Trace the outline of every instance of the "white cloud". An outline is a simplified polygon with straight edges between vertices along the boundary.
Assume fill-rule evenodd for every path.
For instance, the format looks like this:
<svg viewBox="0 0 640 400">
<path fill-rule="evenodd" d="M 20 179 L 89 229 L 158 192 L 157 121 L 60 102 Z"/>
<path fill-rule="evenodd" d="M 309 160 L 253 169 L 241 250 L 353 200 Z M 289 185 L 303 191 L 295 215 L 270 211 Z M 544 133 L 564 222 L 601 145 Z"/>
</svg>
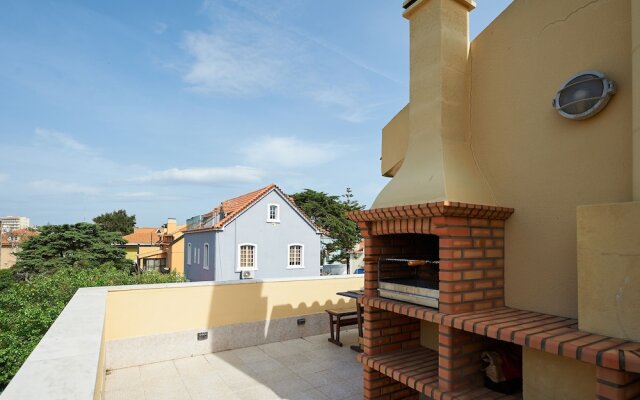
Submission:
<svg viewBox="0 0 640 400">
<path fill-rule="evenodd" d="M 256 93 L 275 86 L 280 81 L 282 72 L 285 67 L 284 61 L 275 57 L 272 53 L 273 49 L 266 39 L 261 39 L 256 36 L 254 41 L 245 42 L 233 39 L 233 35 L 212 34 L 199 32 L 189 32 L 185 34 L 183 45 L 188 54 L 194 59 L 184 78 L 192 90 L 208 93 L 226 93 L 240 95 Z"/>
<path fill-rule="evenodd" d="M 179 183 L 199 183 L 244 182 L 252 182 L 259 181 L 262 177 L 264 173 L 260 170 L 255 168 L 243 166 L 232 166 L 232 167 L 186 168 L 183 169 L 175 168 L 159 171 L 155 171 L 143 176 L 137 177 L 130 180 L 134 182 L 145 183 L 159 182 L 168 183 L 172 182 Z"/>
<path fill-rule="evenodd" d="M 52 143 L 73 151 L 86 153 L 90 153 L 90 148 L 76 140 L 70 136 L 64 133 L 53 130 L 46 129 L 40 128 L 36 128 L 35 133 L 38 138 L 44 142 Z"/>
<path fill-rule="evenodd" d="M 29 186 L 35 191 L 39 193 L 51 195 L 64 195 L 68 194 L 83 195 L 96 195 L 102 192 L 101 188 L 94 186 L 63 182 L 52 180 L 38 180 L 30 183 Z"/>
<path fill-rule="evenodd" d="M 288 168 L 309 167 L 320 165 L 330 161 L 337 157 L 341 150 L 340 147 L 333 143 L 313 142 L 306 142 L 294 137 L 272 137 L 268 136 L 259 139 L 248 145 L 243 151 L 243 155 L 247 158 L 250 163 L 267 166 L 276 166 Z"/>
<path fill-rule="evenodd" d="M 315 91 L 310 93 L 311 98 L 323 106 L 334 107 L 341 109 L 337 116 L 345 121 L 355 123 L 360 123 L 369 119 L 372 113 L 378 106 L 378 104 L 365 103 L 356 95 L 357 89 L 348 90 L 336 87 L 324 89 Z"/>
</svg>

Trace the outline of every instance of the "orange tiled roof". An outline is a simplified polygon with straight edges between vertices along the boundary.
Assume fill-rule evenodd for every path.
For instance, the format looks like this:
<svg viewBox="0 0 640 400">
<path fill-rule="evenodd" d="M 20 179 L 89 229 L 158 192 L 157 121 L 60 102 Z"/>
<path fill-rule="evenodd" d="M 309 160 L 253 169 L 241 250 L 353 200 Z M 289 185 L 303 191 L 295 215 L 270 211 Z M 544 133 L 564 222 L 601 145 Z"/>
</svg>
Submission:
<svg viewBox="0 0 640 400">
<path fill-rule="evenodd" d="M 3 246 L 7 246 L 11 244 L 9 240 L 10 237 L 18 237 L 18 243 L 29 237 L 39 235 L 39 232 L 27 229 L 16 229 L 10 232 L 2 233 L 0 236 L 0 240 Z"/>
<path fill-rule="evenodd" d="M 222 211 L 224 212 L 224 218 L 208 229 L 221 229 L 228 223 L 249 207 L 254 204 L 273 190 L 277 190 L 282 196 L 290 202 L 290 203 L 316 230 L 321 231 L 321 228 L 317 227 L 294 202 L 292 198 L 287 195 L 275 184 L 270 184 L 270 185 L 249 193 L 224 201 L 217 207 L 202 216 L 202 217 L 207 218 Z"/>
<path fill-rule="evenodd" d="M 157 232 L 157 228 L 153 227 L 143 227 L 139 228 L 134 228 L 134 232 L 122 238 L 128 243 L 151 244 L 155 244 L 160 240 L 160 236 Z"/>
<path fill-rule="evenodd" d="M 212 226 L 215 230 L 223 227 L 240 213 L 256 202 L 273 189 L 277 187 L 274 183 L 270 185 L 252 192 L 230 199 L 224 201 L 217 207 L 212 210 L 208 213 L 202 216 L 206 218 L 216 214 L 222 210 L 224 213 L 224 218 Z"/>
</svg>

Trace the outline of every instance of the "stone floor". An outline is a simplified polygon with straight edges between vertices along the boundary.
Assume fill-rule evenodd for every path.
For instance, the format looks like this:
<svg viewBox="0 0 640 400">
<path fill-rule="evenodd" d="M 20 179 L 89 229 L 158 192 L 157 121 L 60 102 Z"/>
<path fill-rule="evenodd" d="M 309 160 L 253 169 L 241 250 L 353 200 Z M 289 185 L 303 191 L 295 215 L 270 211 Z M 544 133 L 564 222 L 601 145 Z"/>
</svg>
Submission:
<svg viewBox="0 0 640 400">
<path fill-rule="evenodd" d="M 343 348 L 327 342 L 328 335 L 321 335 L 175 360 L 116 370 L 108 371 L 105 384 L 105 400 L 134 399 L 159 400 L 167 399 L 178 400 L 185 399 L 196 400 L 205 399 L 246 400 L 250 399 L 261 400 L 278 399 L 301 400 L 362 400 L 362 367 L 356 362 L 356 353 L 349 349 L 349 345 L 357 343 L 357 332 L 353 330 L 342 331 Z"/>
</svg>

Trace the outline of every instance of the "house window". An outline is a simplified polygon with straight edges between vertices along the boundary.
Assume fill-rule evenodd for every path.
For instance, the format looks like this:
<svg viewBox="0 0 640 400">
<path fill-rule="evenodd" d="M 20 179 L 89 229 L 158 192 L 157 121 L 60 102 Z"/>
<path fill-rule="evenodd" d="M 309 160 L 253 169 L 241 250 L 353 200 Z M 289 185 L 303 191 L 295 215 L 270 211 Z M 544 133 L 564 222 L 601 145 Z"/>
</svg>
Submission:
<svg viewBox="0 0 640 400">
<path fill-rule="evenodd" d="M 208 270 L 209 268 L 209 244 L 207 243 L 206 242 L 204 246 L 203 263 L 203 268 Z"/>
<path fill-rule="evenodd" d="M 257 246 L 253 244 L 239 244 L 238 265 L 238 271 L 247 270 L 253 270 L 257 269 Z"/>
<path fill-rule="evenodd" d="M 191 265 L 191 251 L 192 247 L 191 243 L 188 243 L 187 246 L 187 264 L 190 265 Z"/>
<path fill-rule="evenodd" d="M 278 222 L 280 221 L 279 216 L 279 205 L 275 204 L 269 204 L 268 207 L 268 217 L 267 221 L 270 222 Z"/>
<path fill-rule="evenodd" d="M 200 250 L 201 249 L 198 248 L 194 249 L 196 253 L 195 256 L 196 264 L 200 264 Z"/>
<path fill-rule="evenodd" d="M 300 268 L 304 268 L 303 261 L 304 257 L 303 252 L 303 244 L 292 244 L 288 246 L 288 269 Z"/>
<path fill-rule="evenodd" d="M 161 272 L 166 269 L 166 259 L 162 258 L 164 259 L 144 259 L 144 263 L 143 269 L 145 272 L 148 271 L 154 271 Z"/>
</svg>

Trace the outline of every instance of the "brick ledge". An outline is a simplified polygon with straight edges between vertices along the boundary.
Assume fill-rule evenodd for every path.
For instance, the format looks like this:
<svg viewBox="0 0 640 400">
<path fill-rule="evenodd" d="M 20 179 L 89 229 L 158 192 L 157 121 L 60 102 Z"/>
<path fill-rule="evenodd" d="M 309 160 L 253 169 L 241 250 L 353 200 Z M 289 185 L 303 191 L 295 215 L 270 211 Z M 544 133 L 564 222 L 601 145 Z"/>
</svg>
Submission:
<svg viewBox="0 0 640 400">
<path fill-rule="evenodd" d="M 626 341 L 621 339 L 592 334 L 577 330 L 577 320 L 568 318 L 504 307 L 459 314 L 446 314 L 432 308 L 412 304 L 383 298 L 365 296 L 358 300 L 363 305 L 450 327 L 504 341 L 593 364 L 600 367 L 640 374 L 640 343 Z"/>
<path fill-rule="evenodd" d="M 389 220 L 406 219 L 443 216 L 450 217 L 466 217 L 487 219 L 506 220 L 513 214 L 514 209 L 502 207 L 455 202 L 445 201 L 438 202 L 372 209 L 366 210 L 349 212 L 347 215 L 353 220 L 357 222 L 367 222 Z"/>
</svg>

